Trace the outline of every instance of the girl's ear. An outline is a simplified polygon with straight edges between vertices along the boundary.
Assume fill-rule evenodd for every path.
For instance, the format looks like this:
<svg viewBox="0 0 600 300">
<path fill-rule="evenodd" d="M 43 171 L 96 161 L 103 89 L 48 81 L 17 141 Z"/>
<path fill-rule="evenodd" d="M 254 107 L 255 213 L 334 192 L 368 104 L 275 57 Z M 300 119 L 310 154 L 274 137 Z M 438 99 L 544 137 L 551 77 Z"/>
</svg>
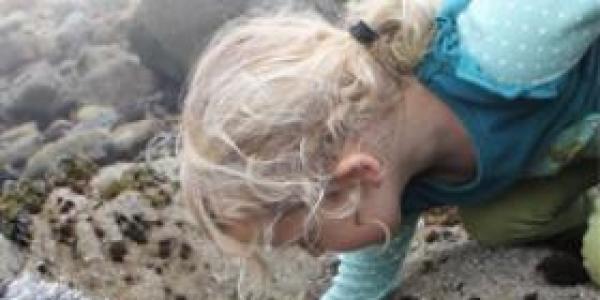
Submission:
<svg viewBox="0 0 600 300">
<path fill-rule="evenodd" d="M 337 164 L 333 174 L 336 183 L 342 185 L 351 184 L 354 182 L 359 181 L 363 184 L 371 185 L 378 188 L 381 184 L 383 179 L 383 171 L 382 166 L 379 160 L 373 156 L 367 153 L 352 153 L 343 156 Z"/>
</svg>

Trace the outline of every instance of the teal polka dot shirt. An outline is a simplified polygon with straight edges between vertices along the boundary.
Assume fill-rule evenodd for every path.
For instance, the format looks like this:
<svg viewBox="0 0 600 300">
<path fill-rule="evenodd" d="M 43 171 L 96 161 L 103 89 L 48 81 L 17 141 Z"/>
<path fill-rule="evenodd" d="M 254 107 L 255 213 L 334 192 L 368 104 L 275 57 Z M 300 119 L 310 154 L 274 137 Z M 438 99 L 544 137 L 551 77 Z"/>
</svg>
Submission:
<svg viewBox="0 0 600 300">
<path fill-rule="evenodd" d="M 566 74 L 581 58 L 600 33 L 600 0 L 504 0 L 500 1 L 484 0 L 480 1 L 472 1 L 467 9 L 457 19 L 462 48 L 478 62 L 482 72 L 502 83 L 524 85 L 537 85 L 550 82 Z"/>
</svg>

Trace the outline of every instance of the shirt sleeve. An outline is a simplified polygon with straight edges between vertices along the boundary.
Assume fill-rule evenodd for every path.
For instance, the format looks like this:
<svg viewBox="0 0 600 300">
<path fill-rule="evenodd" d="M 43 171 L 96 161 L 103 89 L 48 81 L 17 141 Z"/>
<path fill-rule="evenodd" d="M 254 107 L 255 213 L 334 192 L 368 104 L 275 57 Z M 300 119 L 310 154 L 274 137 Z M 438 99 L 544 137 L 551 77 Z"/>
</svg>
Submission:
<svg viewBox="0 0 600 300">
<path fill-rule="evenodd" d="M 600 34 L 600 0 L 574 0 L 570 1 L 540 0 L 488 0 L 484 1 L 473 1 L 457 19 L 462 50 L 476 61 L 481 72 L 501 84 L 525 86 L 543 85 L 559 78 L 570 70 L 577 63 Z"/>
<path fill-rule="evenodd" d="M 400 231 L 390 242 L 386 249 L 381 246 L 372 246 L 352 252 L 345 253 L 339 255 L 340 261 L 340 265 L 338 269 L 338 274 L 334 277 L 332 285 L 322 297 L 321 300 L 354 300 L 373 299 L 371 300 L 383 299 L 390 295 L 398 286 L 401 267 L 410 245 L 416 226 L 419 214 L 413 214 L 404 217 L 402 223 Z"/>
</svg>

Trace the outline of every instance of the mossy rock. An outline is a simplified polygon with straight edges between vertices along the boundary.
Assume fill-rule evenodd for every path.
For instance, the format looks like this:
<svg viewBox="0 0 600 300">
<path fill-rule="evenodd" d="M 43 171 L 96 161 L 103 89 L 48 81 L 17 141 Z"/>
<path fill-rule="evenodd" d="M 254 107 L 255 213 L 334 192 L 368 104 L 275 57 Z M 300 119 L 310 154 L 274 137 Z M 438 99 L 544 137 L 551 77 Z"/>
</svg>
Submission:
<svg viewBox="0 0 600 300">
<path fill-rule="evenodd" d="M 108 162 L 110 158 L 110 138 L 107 131 L 99 129 L 90 129 L 70 134 L 52 143 L 47 144 L 29 159 L 22 175 L 23 178 L 32 179 L 36 179 L 56 173 L 58 170 L 60 174 L 62 166 L 57 163 L 63 162 L 70 159 L 75 160 L 83 158 L 89 161 L 98 162 Z"/>
<path fill-rule="evenodd" d="M 46 187 L 38 182 L 23 181 L 23 182 L 15 183 L 11 185 L 7 185 L 0 196 L 0 234 L 22 246 L 28 246 L 31 236 L 29 229 L 30 222 L 29 215 L 41 212 L 46 198 Z"/>
<path fill-rule="evenodd" d="M 35 182 L 25 181 L 6 186 L 6 190 L 0 196 L 0 216 L 6 219 L 13 219 L 22 209 L 26 209 L 30 213 L 35 214 L 40 212 L 42 208 L 46 195 L 45 187 Z"/>
<path fill-rule="evenodd" d="M 157 173 L 149 165 L 140 165 L 140 166 L 124 172 L 120 179 L 112 182 L 100 191 L 100 197 L 104 199 L 112 199 L 126 191 L 137 191 L 141 193 L 145 199 L 149 201 L 152 207 L 159 208 L 167 206 L 172 202 L 172 198 L 179 186 L 171 181 L 167 178 Z"/>
</svg>

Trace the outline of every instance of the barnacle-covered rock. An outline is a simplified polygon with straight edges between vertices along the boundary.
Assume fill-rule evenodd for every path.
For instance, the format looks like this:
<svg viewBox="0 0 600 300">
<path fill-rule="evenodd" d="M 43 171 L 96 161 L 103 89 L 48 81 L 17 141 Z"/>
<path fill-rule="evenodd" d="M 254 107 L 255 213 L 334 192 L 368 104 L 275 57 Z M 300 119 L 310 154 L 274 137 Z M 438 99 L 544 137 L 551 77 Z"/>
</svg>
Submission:
<svg viewBox="0 0 600 300">
<path fill-rule="evenodd" d="M 28 247 L 32 238 L 31 231 L 31 215 L 41 213 L 45 200 L 45 196 L 47 192 L 47 187 L 42 181 L 28 181 L 24 180 L 19 182 L 12 182 L 8 184 L 4 184 L 0 196 L 0 233 L 20 246 L 24 247 Z"/>
</svg>

